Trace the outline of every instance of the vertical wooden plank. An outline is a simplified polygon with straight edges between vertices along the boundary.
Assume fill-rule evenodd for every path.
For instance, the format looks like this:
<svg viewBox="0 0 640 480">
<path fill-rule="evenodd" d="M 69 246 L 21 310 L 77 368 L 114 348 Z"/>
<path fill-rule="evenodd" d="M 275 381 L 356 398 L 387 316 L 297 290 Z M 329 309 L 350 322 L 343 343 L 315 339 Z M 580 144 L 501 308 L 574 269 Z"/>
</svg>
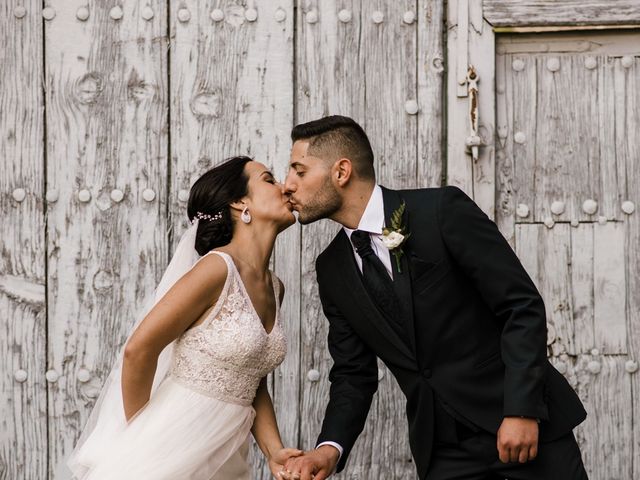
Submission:
<svg viewBox="0 0 640 480">
<path fill-rule="evenodd" d="M 480 2 L 448 2 L 447 24 L 448 28 L 448 71 L 457 73 L 448 75 L 447 86 L 449 94 L 447 100 L 447 183 L 458 186 L 471 195 L 490 218 L 495 218 L 495 163 L 494 159 L 495 99 L 494 87 L 495 69 L 494 35 L 490 25 L 482 19 L 482 11 Z M 460 92 L 459 68 L 463 64 L 474 66 L 479 78 L 479 133 L 483 143 L 479 150 L 479 159 L 474 162 L 470 154 L 466 153 L 466 140 L 471 134 L 469 116 L 469 98 L 452 95 L 451 92 Z M 468 11 L 460 11 L 468 7 Z"/>
<path fill-rule="evenodd" d="M 0 74 L 0 151 L 3 167 L 0 176 L 0 214 L 3 220 L 0 262 L 0 330 L 0 362 L 2 366 L 0 387 L 0 478 L 47 478 L 47 460 L 46 385 L 43 366 L 46 356 L 45 264 L 44 178 L 45 174 L 43 150 L 44 138 L 44 102 L 41 83 L 43 59 L 42 17 L 39 2 L 10 0 L 0 5 L 0 31 L 2 68 Z"/>
<path fill-rule="evenodd" d="M 625 186 L 618 183 L 619 177 L 617 165 L 618 161 L 624 161 L 623 151 L 618 158 L 616 138 L 616 119 L 618 115 L 624 116 L 625 102 L 615 90 L 623 88 L 617 80 L 621 76 L 615 71 L 621 69 L 619 65 L 620 60 L 610 56 L 603 56 L 600 60 L 602 65 L 599 69 L 598 86 L 599 113 L 598 120 L 598 128 L 600 143 L 600 174 L 596 181 L 600 192 L 598 216 L 604 216 L 610 219 L 615 218 L 618 212 L 619 205 L 618 201 L 619 189 Z"/>
<path fill-rule="evenodd" d="M 594 323 L 596 345 L 602 353 L 622 354 L 627 352 L 626 321 L 625 311 L 626 307 L 625 257 L 624 238 L 625 234 L 623 224 L 616 222 L 609 222 L 603 225 L 595 224 L 594 231 Z"/>
<path fill-rule="evenodd" d="M 444 144 L 444 107 L 445 103 L 444 92 L 444 2 L 440 0 L 433 1 L 425 0 L 418 0 L 417 46 L 418 52 L 417 96 L 420 109 L 417 120 L 417 137 L 418 159 L 416 185 L 423 187 L 441 186 L 443 180 Z"/>
<path fill-rule="evenodd" d="M 578 357 L 574 368 L 576 377 L 574 386 L 589 413 L 585 422 L 577 427 L 576 436 L 579 440 L 585 465 L 589 478 L 598 479 L 608 479 L 612 478 L 629 479 L 634 478 L 632 474 L 632 463 L 629 446 L 633 437 L 631 383 L 630 376 L 625 372 L 624 357 L 618 356 L 601 356 L 586 355 Z"/>
<path fill-rule="evenodd" d="M 626 279 L 627 293 L 627 326 L 629 351 L 626 359 L 629 363 L 632 388 L 633 412 L 640 412 L 640 371 L 633 369 L 640 360 L 640 274 L 640 214 L 637 209 L 640 205 L 640 195 L 637 189 L 630 186 L 640 185 L 640 151 L 640 62 L 636 56 L 632 65 L 625 74 L 626 80 L 625 84 L 628 107 L 625 116 L 616 116 L 616 127 L 623 129 L 624 133 L 620 138 L 624 141 L 630 162 L 627 165 L 627 179 L 628 190 L 625 200 L 634 202 L 636 210 L 633 214 L 624 214 L 625 230 Z M 633 440 L 629 444 L 627 452 L 631 459 L 633 473 L 630 478 L 634 478 L 640 476 L 640 431 L 638 418 L 634 415 L 633 422 Z"/>
<path fill-rule="evenodd" d="M 571 229 L 571 262 L 570 275 L 573 312 L 575 353 L 589 353 L 596 345 L 594 327 L 594 224 L 586 223 L 580 223 L 578 227 Z"/>
<path fill-rule="evenodd" d="M 276 176 L 283 178 L 288 162 L 290 142 L 289 136 L 293 118 L 293 29 L 294 15 L 293 0 L 270 2 L 191 1 L 171 2 L 170 23 L 172 46 L 170 55 L 171 101 L 171 169 L 169 203 L 170 223 L 174 232 L 172 242 L 174 246 L 186 225 L 186 200 L 188 190 L 198 176 L 231 156 L 248 155 L 271 168 Z M 299 225 L 291 228 L 278 239 L 273 264 L 287 291 L 282 312 L 288 338 L 288 357 L 272 379 L 271 386 L 284 443 L 293 446 L 298 444 L 299 413 L 291 408 L 291 400 L 299 397 L 299 254 L 300 250 Z M 263 457 L 255 445 L 252 450 L 255 478 L 271 478 Z M 211 15 L 215 8 L 223 12 L 223 20 L 215 21 Z M 191 19 L 183 22 L 178 18 L 188 12 Z M 251 21 L 253 10 L 258 17 Z"/>
<path fill-rule="evenodd" d="M 46 62 L 47 191 L 56 193 L 57 200 L 49 204 L 47 217 L 49 340 L 48 365 L 50 382 L 48 387 L 50 472 L 54 471 L 71 448 L 146 296 L 151 293 L 166 263 L 167 255 L 165 212 L 167 171 L 166 64 L 166 2 L 158 0 L 147 3 L 155 15 L 148 21 L 141 18 L 141 7 L 134 2 L 122 4 L 121 18 L 116 20 L 110 14 L 111 6 L 96 2 L 54 0 L 48 3 L 57 15 L 45 24 Z M 84 22 L 75 16 L 80 6 L 88 7 L 89 16 Z M 83 370 L 89 371 L 89 381 L 81 382 L 76 375 Z"/>
</svg>

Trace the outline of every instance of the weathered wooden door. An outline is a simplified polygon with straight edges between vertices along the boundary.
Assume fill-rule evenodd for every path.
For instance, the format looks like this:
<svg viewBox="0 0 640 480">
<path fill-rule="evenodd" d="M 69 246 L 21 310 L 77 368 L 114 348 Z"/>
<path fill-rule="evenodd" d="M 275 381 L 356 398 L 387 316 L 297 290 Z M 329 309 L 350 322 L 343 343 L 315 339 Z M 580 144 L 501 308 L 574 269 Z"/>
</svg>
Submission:
<svg viewBox="0 0 640 480">
<path fill-rule="evenodd" d="M 498 224 L 543 295 L 547 309 L 548 351 L 551 361 L 578 392 L 588 411 L 588 419 L 575 430 L 591 479 L 631 479 L 640 476 L 640 438 L 634 412 L 638 410 L 638 358 L 640 354 L 640 222 L 638 215 L 640 168 L 640 32 L 622 24 L 637 22 L 640 9 L 629 2 L 588 2 L 576 10 L 577 3 L 511 2 L 458 0 L 449 3 L 448 181 L 465 189 Z M 478 77 L 473 83 L 465 75 L 472 64 Z M 475 132 L 470 114 L 480 117 Z M 473 159 L 471 146 L 479 144 L 478 155 Z"/>
</svg>

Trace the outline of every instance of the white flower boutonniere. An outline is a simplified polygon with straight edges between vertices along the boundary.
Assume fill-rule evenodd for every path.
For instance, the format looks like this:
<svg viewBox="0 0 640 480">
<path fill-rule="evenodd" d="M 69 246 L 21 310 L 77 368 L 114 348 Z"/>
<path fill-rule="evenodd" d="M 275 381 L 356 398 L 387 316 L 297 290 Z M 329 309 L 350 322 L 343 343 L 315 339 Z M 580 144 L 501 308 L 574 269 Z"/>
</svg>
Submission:
<svg viewBox="0 0 640 480">
<path fill-rule="evenodd" d="M 403 218 L 406 207 L 404 200 L 401 205 L 391 214 L 391 226 L 383 229 L 383 235 L 382 240 L 384 244 L 395 257 L 398 273 L 402 273 L 400 260 L 403 254 L 402 245 L 407 241 L 410 236 L 410 234 L 403 223 Z"/>
</svg>

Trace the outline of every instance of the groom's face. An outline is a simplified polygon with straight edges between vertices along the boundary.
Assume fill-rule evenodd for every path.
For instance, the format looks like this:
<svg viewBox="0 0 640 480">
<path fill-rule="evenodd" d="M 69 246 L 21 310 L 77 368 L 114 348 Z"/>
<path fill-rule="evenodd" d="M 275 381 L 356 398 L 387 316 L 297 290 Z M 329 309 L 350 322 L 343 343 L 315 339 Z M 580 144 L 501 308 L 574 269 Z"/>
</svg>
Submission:
<svg viewBox="0 0 640 480">
<path fill-rule="evenodd" d="M 332 180 L 332 161 L 323 158 L 308 154 L 309 141 L 299 140 L 293 144 L 288 174 L 284 183 L 284 191 L 288 195 L 294 210 L 298 211 L 298 219 L 301 224 L 308 224 L 320 219 L 330 217 L 341 208 L 342 199 Z"/>
</svg>

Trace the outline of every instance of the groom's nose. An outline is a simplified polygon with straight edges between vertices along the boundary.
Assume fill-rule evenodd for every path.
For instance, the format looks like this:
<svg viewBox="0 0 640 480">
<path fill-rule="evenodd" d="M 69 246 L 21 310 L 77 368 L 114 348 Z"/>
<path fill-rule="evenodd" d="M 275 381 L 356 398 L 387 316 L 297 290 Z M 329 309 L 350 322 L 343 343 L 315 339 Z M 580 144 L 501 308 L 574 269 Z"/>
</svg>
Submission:
<svg viewBox="0 0 640 480">
<path fill-rule="evenodd" d="M 286 177 L 283 183 L 283 193 L 288 194 L 294 193 L 296 189 L 295 184 L 291 176 L 290 172 Z"/>
</svg>

